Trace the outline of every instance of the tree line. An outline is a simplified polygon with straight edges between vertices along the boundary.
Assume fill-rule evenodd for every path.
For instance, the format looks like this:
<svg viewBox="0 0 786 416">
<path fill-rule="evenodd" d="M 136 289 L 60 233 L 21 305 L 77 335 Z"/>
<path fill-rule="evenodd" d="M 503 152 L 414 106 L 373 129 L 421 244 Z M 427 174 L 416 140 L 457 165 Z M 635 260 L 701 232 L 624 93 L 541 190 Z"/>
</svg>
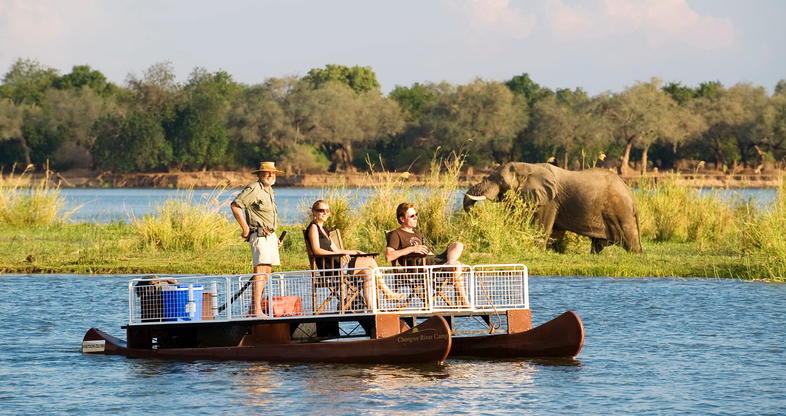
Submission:
<svg viewBox="0 0 786 416">
<path fill-rule="evenodd" d="M 387 170 L 425 170 L 436 151 L 467 155 L 465 165 L 483 167 L 508 161 L 550 162 L 572 169 L 600 166 L 617 168 L 623 174 L 635 169 L 671 169 L 692 161 L 720 170 L 747 168 L 759 170 L 786 166 L 786 80 L 779 81 L 770 96 L 764 87 L 746 83 L 727 86 L 712 80 L 694 87 L 655 78 L 630 85 L 623 90 L 590 96 L 581 87 L 554 90 L 540 86 L 526 72 L 503 82 L 478 79 L 464 85 L 428 82 L 396 87 L 385 97 L 371 67 L 334 65 L 311 69 L 305 76 L 270 78 L 252 86 L 236 82 L 229 73 L 195 68 L 184 83 L 177 82 L 171 63 L 152 64 L 141 77 L 129 75 L 123 87 L 109 82 L 101 72 L 86 65 L 75 66 L 66 75 L 30 59 L 18 59 L 5 74 L 0 85 L 0 167 L 48 164 L 58 170 L 82 168 L 121 173 L 213 169 L 242 169 L 254 166 L 261 160 L 277 160 L 286 170 L 301 173 L 366 169 L 369 162 L 383 161 Z"/>
</svg>

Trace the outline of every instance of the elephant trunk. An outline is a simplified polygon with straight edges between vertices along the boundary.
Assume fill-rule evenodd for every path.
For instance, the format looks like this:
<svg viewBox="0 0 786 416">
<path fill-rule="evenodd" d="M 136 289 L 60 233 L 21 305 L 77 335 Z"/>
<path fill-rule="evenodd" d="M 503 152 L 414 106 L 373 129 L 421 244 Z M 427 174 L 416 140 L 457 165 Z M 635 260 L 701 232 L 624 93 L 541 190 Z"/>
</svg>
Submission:
<svg viewBox="0 0 786 416">
<path fill-rule="evenodd" d="M 465 194 L 463 200 L 463 206 L 465 211 L 468 211 L 477 202 L 483 200 L 496 200 L 499 194 L 499 185 L 490 182 L 484 181 L 469 188 Z"/>
</svg>

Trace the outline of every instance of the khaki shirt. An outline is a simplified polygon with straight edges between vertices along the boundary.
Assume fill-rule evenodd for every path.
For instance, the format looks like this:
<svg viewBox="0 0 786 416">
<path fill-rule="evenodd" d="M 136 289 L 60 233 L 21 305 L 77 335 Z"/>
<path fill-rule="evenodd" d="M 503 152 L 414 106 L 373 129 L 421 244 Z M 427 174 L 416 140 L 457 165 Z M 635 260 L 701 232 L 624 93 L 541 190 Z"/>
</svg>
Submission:
<svg viewBox="0 0 786 416">
<path fill-rule="evenodd" d="M 278 213 L 274 193 L 270 187 L 270 190 L 265 189 L 259 181 L 245 187 L 235 199 L 233 203 L 245 210 L 246 220 L 249 226 L 252 230 L 259 229 L 262 234 L 272 233 L 277 228 L 278 222 Z"/>
</svg>

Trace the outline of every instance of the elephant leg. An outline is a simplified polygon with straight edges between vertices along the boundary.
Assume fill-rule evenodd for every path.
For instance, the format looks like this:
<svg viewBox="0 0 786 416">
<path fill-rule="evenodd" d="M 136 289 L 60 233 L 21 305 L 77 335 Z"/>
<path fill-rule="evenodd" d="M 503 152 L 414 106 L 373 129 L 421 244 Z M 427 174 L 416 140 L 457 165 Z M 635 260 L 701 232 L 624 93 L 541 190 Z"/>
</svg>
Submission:
<svg viewBox="0 0 786 416">
<path fill-rule="evenodd" d="M 591 244 L 591 254 L 598 254 L 607 246 L 611 244 L 609 240 L 600 238 L 591 238 L 592 243 Z"/>
<path fill-rule="evenodd" d="M 539 212 L 539 216 L 541 224 L 542 224 L 545 237 L 545 240 L 543 244 L 543 248 L 549 247 L 549 241 L 552 235 L 552 234 L 557 212 L 555 207 L 550 204 L 548 204 L 540 208 Z M 563 233 L 564 236 L 564 230 Z"/>
<path fill-rule="evenodd" d="M 554 229 L 551 234 L 548 243 L 548 248 L 555 251 L 555 252 L 562 253 L 566 252 L 565 235 L 565 230 L 558 229 Z"/>
</svg>

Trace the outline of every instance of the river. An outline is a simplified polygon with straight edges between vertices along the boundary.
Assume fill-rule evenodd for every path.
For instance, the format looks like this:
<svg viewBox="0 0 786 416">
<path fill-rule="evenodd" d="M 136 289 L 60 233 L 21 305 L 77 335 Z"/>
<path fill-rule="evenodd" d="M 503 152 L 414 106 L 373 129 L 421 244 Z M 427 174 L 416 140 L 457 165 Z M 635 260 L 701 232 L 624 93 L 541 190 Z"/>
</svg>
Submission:
<svg viewBox="0 0 786 416">
<path fill-rule="evenodd" d="M 532 276 L 530 282 L 533 322 L 538 325 L 571 308 L 583 318 L 586 331 L 585 346 L 576 360 L 548 361 L 514 360 L 481 361 L 449 360 L 440 366 L 338 365 L 275 364 L 247 362 L 178 362 L 80 354 L 80 342 L 87 328 L 96 326 L 125 339 L 121 328 L 127 318 L 127 276 L 41 275 L 0 275 L 0 317 L 0 414 L 164 414 L 168 415 L 225 414 L 440 414 L 549 415 L 714 414 L 745 415 L 786 414 L 786 326 L 783 319 L 786 308 L 786 285 L 732 280 L 649 278 L 624 279 Z"/>
<path fill-rule="evenodd" d="M 104 189 L 64 188 L 60 192 L 65 201 L 66 211 L 74 211 L 69 222 L 90 222 L 105 223 L 117 221 L 128 221 L 134 217 L 140 217 L 153 212 L 167 200 L 187 197 L 195 201 L 202 201 L 217 196 L 220 201 L 232 200 L 239 190 L 230 190 L 220 195 L 215 195 L 211 190 L 195 190 L 191 191 L 164 189 Z M 289 224 L 303 222 L 307 211 L 304 207 L 310 207 L 315 200 L 325 196 L 326 191 L 319 188 L 280 188 L 276 187 L 276 197 L 282 222 Z M 716 192 L 725 200 L 752 200 L 763 206 L 770 204 L 775 198 L 776 190 L 771 188 L 760 188 L 758 189 L 702 189 L 701 193 Z M 370 188 L 351 188 L 344 191 L 351 204 L 357 206 L 365 201 L 373 192 Z M 454 203 L 458 205 L 462 196 L 459 192 L 455 194 Z M 231 216 L 228 208 L 223 211 L 227 217 Z M 392 212 L 396 207 L 390 207 Z"/>
</svg>

